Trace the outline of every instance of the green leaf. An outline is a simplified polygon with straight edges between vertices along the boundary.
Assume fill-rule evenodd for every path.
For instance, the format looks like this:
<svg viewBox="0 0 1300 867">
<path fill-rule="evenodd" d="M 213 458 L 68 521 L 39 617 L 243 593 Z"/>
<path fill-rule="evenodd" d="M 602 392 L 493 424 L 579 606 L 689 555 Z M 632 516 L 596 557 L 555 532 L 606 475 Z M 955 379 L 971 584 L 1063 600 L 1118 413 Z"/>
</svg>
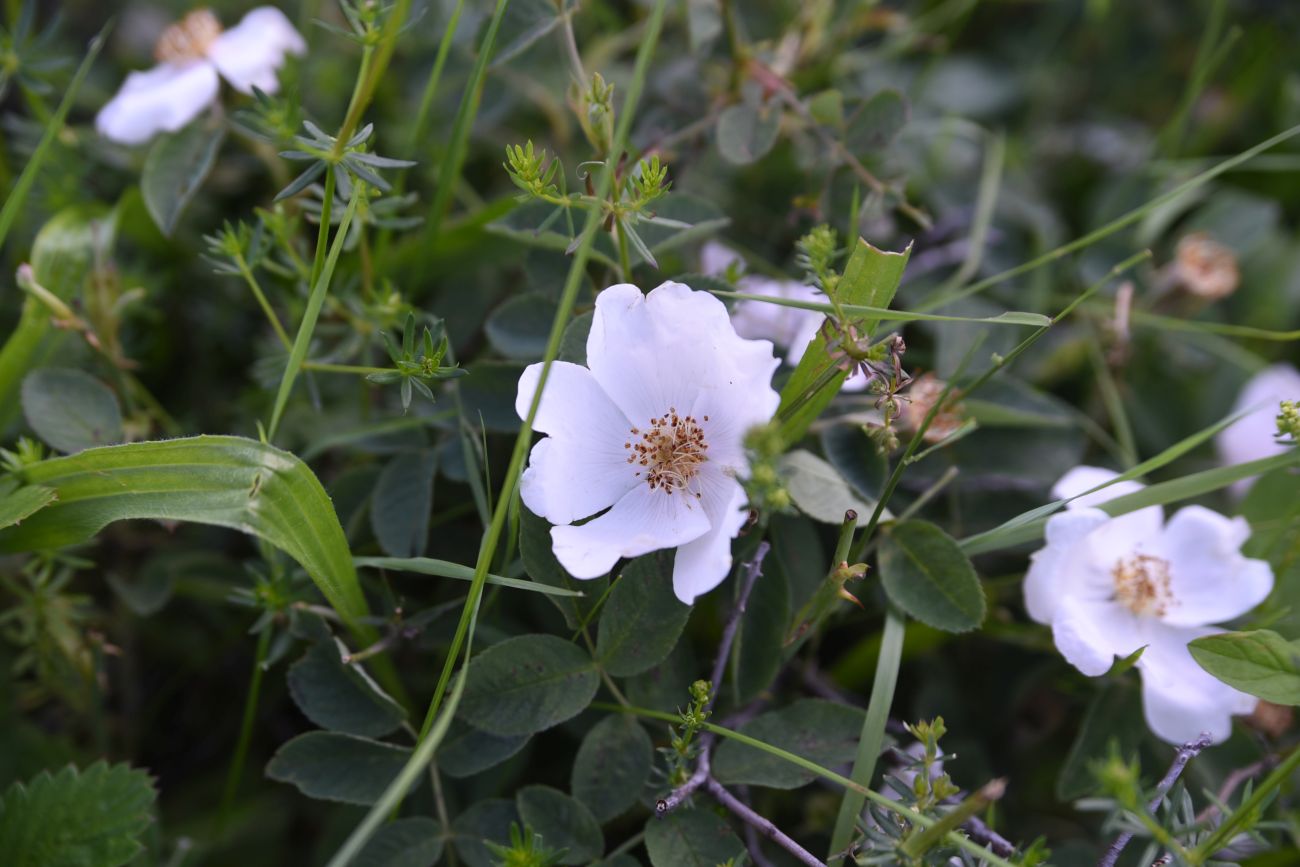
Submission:
<svg viewBox="0 0 1300 867">
<path fill-rule="evenodd" d="M 923 521 L 908 521 L 888 527 L 882 537 L 879 556 L 881 578 L 884 588 L 892 601 L 914 618 L 933 627 L 951 632 L 962 632 L 978 627 L 985 617 L 986 603 L 982 586 L 972 565 L 957 543 L 936 525 Z"/>
<path fill-rule="evenodd" d="M 116 233 L 116 215 L 106 216 L 101 207 L 78 206 L 61 211 L 41 228 L 32 244 L 31 259 L 34 281 L 62 301 L 70 302 L 81 292 L 98 259 L 110 256 Z M 29 371 L 41 365 L 69 334 L 65 329 L 52 329 L 51 310 L 30 294 L 23 302 L 18 324 L 0 350 L 0 430 L 6 429 L 19 412 L 19 386 Z"/>
<path fill-rule="evenodd" d="M 197 192 L 212 168 L 224 136 L 225 125 L 212 118 L 204 118 L 174 133 L 163 134 L 152 144 L 144 164 L 141 177 L 141 190 L 147 210 L 163 235 L 170 236 L 184 210 Z"/>
<path fill-rule="evenodd" d="M 536 583 L 570 592 L 581 591 L 583 597 L 551 595 L 551 600 L 560 611 L 569 629 L 576 630 L 591 616 L 595 606 L 604 595 L 609 583 L 608 577 L 580 581 L 571 577 L 559 563 L 553 552 L 550 524 L 524 507 L 520 511 L 519 548 L 525 571 Z"/>
<path fill-rule="evenodd" d="M 723 158 L 737 165 L 745 165 L 755 162 L 771 150 L 775 143 L 779 130 L 782 113 L 778 105 L 758 106 L 742 102 L 728 107 L 719 114 L 716 130 L 718 147 Z"/>
<path fill-rule="evenodd" d="M 846 371 L 837 371 L 825 385 L 813 392 L 813 386 L 833 366 L 825 343 L 819 336 L 813 338 L 804 352 L 794 372 L 782 390 L 778 416 L 782 421 L 782 435 L 787 443 L 797 442 L 835 396 L 847 375 Z M 876 308 L 889 308 L 909 258 L 911 247 L 899 253 L 881 251 L 859 238 L 836 288 L 836 298 L 842 304 L 865 305 Z M 879 323 L 879 319 L 864 319 L 857 324 L 862 337 L 873 338 Z"/>
<path fill-rule="evenodd" d="M 878 450 L 859 424 L 832 424 L 823 429 L 819 438 L 823 454 L 839 476 L 861 497 L 869 501 L 874 501 L 882 490 L 889 474 L 888 460 Z"/>
<path fill-rule="evenodd" d="M 836 525 L 843 524 L 847 510 L 856 510 L 858 526 L 865 525 L 876 505 L 859 497 L 832 466 L 807 450 L 794 450 L 781 457 L 777 468 L 794 503 L 802 512 L 819 521 Z M 887 519 L 886 512 L 882 512 L 882 518 Z"/>
<path fill-rule="evenodd" d="M 485 324 L 485 333 L 492 346 L 508 358 L 530 361 L 541 359 L 549 337 L 550 325 L 555 316 L 556 302 L 539 293 L 534 292 L 513 296 L 494 311 Z"/>
<path fill-rule="evenodd" d="M 565 850 L 557 863 L 563 865 L 585 864 L 599 857 L 604 852 L 604 841 L 599 822 L 582 803 L 556 789 L 542 785 L 529 785 L 516 792 L 516 805 L 523 822 L 535 832 L 541 834 L 547 848 Z"/>
<path fill-rule="evenodd" d="M 558 360 L 586 366 L 586 347 L 592 324 L 594 320 L 594 311 L 587 311 L 573 318 L 568 324 L 564 330 L 558 355 Z"/>
<path fill-rule="evenodd" d="M 598 821 L 607 822 L 623 813 L 637 803 L 651 772 L 653 761 L 653 743 L 642 726 L 633 716 L 616 714 L 606 717 L 589 731 L 579 747 L 572 767 L 570 788 L 576 798 L 585 804 Z"/>
<path fill-rule="evenodd" d="M 738 705 L 747 703 L 769 689 L 786 660 L 784 641 L 791 617 L 790 592 L 786 576 L 770 552 L 750 596 L 733 650 L 736 660 L 736 677 L 731 679 L 724 678 L 722 691 Z"/>
<path fill-rule="evenodd" d="M 599 678 L 592 660 L 583 649 L 556 636 L 534 634 L 516 637 L 494 645 L 477 655 L 469 665 L 469 678 L 460 709 L 462 718 L 472 725 L 487 732 L 503 736 L 527 735 L 547 729 L 574 716 L 587 707 L 597 691 Z"/>
<path fill-rule="evenodd" d="M 122 442 L 123 436 L 121 412 L 116 395 L 101 381 L 79 370 L 58 368 L 45 368 L 33 371 L 24 379 L 22 387 L 22 406 L 27 423 L 42 440 L 56 450 L 67 453 L 74 453 L 90 448 Z"/>
<path fill-rule="evenodd" d="M 621 677 L 639 674 L 665 660 L 674 649 L 692 609 L 677 599 L 673 592 L 671 562 L 665 555 L 651 554 L 632 560 L 615 583 L 599 621 L 595 655 L 598 662 L 609 674 Z"/>
<path fill-rule="evenodd" d="M 6 867 L 116 867 L 132 860 L 144 849 L 139 840 L 152 821 L 150 809 L 157 795 L 149 775 L 124 764 L 111 765 L 100 761 L 81 772 L 71 765 L 56 773 L 43 772 L 28 783 L 13 783 L 0 799 L 0 847 Z"/>
<path fill-rule="evenodd" d="M 417 451 L 398 455 L 388 462 L 377 481 L 371 502 L 371 527 L 381 547 L 390 557 L 403 558 L 417 557 L 425 554 L 433 497 L 434 478 L 437 464 L 436 453 L 432 448 Z"/>
<path fill-rule="evenodd" d="M 744 846 L 724 819 L 712 812 L 700 809 L 678 809 L 662 817 L 652 816 L 645 825 L 645 845 L 652 867 L 717 867 L 744 853 Z"/>
<path fill-rule="evenodd" d="M 341 733 L 314 731 L 297 736 L 281 746 L 266 767 L 266 775 L 274 780 L 291 784 L 308 797 L 365 806 L 373 804 L 382 796 L 389 783 L 397 776 L 411 755 L 410 749 Z"/>
<path fill-rule="evenodd" d="M 1271 630 L 1240 631 L 1203 636 L 1189 643 L 1188 648 L 1197 663 L 1217 679 L 1241 691 L 1276 704 L 1292 706 L 1300 705 L 1300 641 L 1288 641 Z"/>
<path fill-rule="evenodd" d="M 345 646 L 336 639 L 316 643 L 288 670 L 287 683 L 293 699 L 305 716 L 318 726 L 335 731 L 366 737 L 380 737 L 395 731 L 406 717 L 404 709 L 383 691 L 358 665 L 344 663 Z"/>
<path fill-rule="evenodd" d="M 55 501 L 57 497 L 56 491 L 51 488 L 39 486 L 25 486 L 15 490 L 11 480 L 0 482 L 0 529 L 18 524 L 28 517 Z"/>
<path fill-rule="evenodd" d="M 458 721 L 453 723 L 447 736 L 436 753 L 436 760 L 439 770 L 456 779 L 473 776 L 499 764 L 516 755 L 530 739 L 528 735 L 505 737 L 484 732 L 467 724 Z"/>
<path fill-rule="evenodd" d="M 1123 681 L 1117 681 L 1105 685 L 1092 699 L 1085 713 L 1077 735 L 1057 777 L 1056 794 L 1061 801 L 1072 801 L 1097 791 L 1100 787 L 1093 770 L 1093 764 L 1107 758 L 1112 743 L 1117 744 L 1121 756 L 1128 758 L 1135 755 L 1145 735 L 1146 727 L 1141 706 L 1139 691 Z"/>
<path fill-rule="evenodd" d="M 227 436 L 198 437 L 103 447 L 30 465 L 23 470 L 26 482 L 56 490 L 58 500 L 17 525 L 0 530 L 0 553 L 53 549 L 88 541 L 107 524 L 124 519 L 162 519 L 222 526 L 254 534 L 288 554 L 303 566 L 337 612 L 353 626 L 368 613 L 344 535 L 327 494 L 310 469 L 292 454 L 252 440 Z"/>
<path fill-rule="evenodd" d="M 358 854 L 348 867 L 432 867 L 441 857 L 443 846 L 443 832 L 440 824 L 435 820 L 427 817 L 418 816 L 396 819 L 383 826 Z"/>
<path fill-rule="evenodd" d="M 908 121 L 908 108 L 901 95 L 896 90 L 886 89 L 861 102 L 849 118 L 844 138 L 845 147 L 856 156 L 861 156 L 882 150 L 889 146 Z"/>
<path fill-rule="evenodd" d="M 860 709 L 820 699 L 801 699 L 783 709 L 762 714 L 740 728 L 742 733 L 798 755 L 825 767 L 835 767 L 853 761 L 865 713 Z M 718 745 L 713 756 L 713 772 L 718 781 L 727 784 L 750 784 L 782 789 L 802 787 L 816 778 L 814 773 L 775 756 L 740 742 L 728 739 Z"/>
<path fill-rule="evenodd" d="M 499 867 L 500 860 L 489 851 L 483 841 L 488 841 L 509 846 L 510 825 L 522 823 L 514 800 L 493 798 L 475 803 L 455 818 L 453 822 L 453 843 L 456 852 L 469 867 Z"/>
</svg>

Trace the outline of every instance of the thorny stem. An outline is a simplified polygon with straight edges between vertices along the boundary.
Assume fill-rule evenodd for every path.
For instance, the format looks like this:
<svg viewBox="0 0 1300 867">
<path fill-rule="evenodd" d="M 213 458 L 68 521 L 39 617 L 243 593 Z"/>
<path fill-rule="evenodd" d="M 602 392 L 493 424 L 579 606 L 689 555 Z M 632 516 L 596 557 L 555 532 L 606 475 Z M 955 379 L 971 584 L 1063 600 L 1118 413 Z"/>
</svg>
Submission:
<svg viewBox="0 0 1300 867">
<path fill-rule="evenodd" d="M 826 867 L 825 863 L 818 859 L 778 828 L 773 823 L 756 812 L 746 804 L 726 790 L 720 783 L 710 777 L 705 782 L 706 788 L 721 804 L 738 817 L 787 851 L 799 862 L 810 867 Z"/>
<path fill-rule="evenodd" d="M 1174 760 L 1165 775 L 1156 786 L 1155 794 L 1148 804 L 1148 810 L 1154 812 L 1182 773 L 1189 761 L 1212 743 L 1212 737 L 1207 733 L 1203 733 L 1196 739 L 1185 743 L 1177 750 Z M 1124 849 L 1134 836 L 1131 832 L 1124 832 L 1114 840 L 1098 863 L 1098 867 L 1113 867 Z"/>
<path fill-rule="evenodd" d="M 753 558 L 745 564 L 745 573 L 735 605 L 724 628 L 711 674 L 709 699 L 704 709 L 706 717 L 715 704 L 737 632 L 749 598 L 757 579 L 761 574 L 762 563 L 770 549 L 769 542 L 763 541 L 759 545 Z M 699 738 L 700 751 L 695 771 L 687 781 L 657 803 L 656 810 L 660 817 L 677 808 L 710 779 L 710 752 L 713 736 L 706 734 Z"/>
</svg>

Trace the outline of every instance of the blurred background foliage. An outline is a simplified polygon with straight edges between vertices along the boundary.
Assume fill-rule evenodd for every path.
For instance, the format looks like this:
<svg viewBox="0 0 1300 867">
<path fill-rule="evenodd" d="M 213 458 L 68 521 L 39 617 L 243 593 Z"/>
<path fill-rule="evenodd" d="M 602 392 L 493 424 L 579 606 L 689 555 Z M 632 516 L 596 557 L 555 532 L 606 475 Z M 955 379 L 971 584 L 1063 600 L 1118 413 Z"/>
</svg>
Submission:
<svg viewBox="0 0 1300 867">
<path fill-rule="evenodd" d="M 654 209 L 691 229 L 644 228 L 658 267 L 638 259 L 633 275 L 642 287 L 698 270 L 701 241 L 720 237 L 756 271 L 800 277 L 793 243 L 819 222 L 891 250 L 915 244 L 896 305 L 913 309 L 956 285 L 1013 267 L 1117 218 L 1222 159 L 1300 122 L 1300 6 L 1287 0 L 812 2 L 735 3 L 674 1 L 631 135 L 635 151 L 655 151 L 668 166 L 671 191 Z M 541 353 L 567 266 L 564 217 L 537 231 L 549 211 L 517 201 L 501 154 L 526 139 L 560 159 L 566 188 L 578 190 L 593 150 L 576 119 L 559 14 L 570 14 L 584 67 L 611 82 L 619 106 L 648 14 L 644 2 L 512 0 L 505 15 L 447 215 L 431 212 L 438 174 L 492 4 L 467 2 L 424 131 L 412 128 L 452 2 L 419 2 L 368 113 L 376 153 L 413 161 L 396 215 L 421 219 L 369 226 L 364 250 L 344 256 L 311 357 L 346 364 L 388 364 L 379 331 L 398 333 L 411 309 L 424 322 L 444 321 L 452 354 L 470 373 L 403 414 L 397 390 L 312 371 L 289 408 L 278 443 L 306 459 L 327 486 L 354 552 L 474 562 L 486 501 L 507 461 L 518 372 Z M 0 788 L 47 768 L 109 756 L 150 770 L 161 793 L 148 863 L 167 863 L 184 838 L 204 841 L 203 864 L 319 864 L 355 823 L 363 808 L 308 799 L 259 771 L 279 746 L 312 726 L 288 695 L 285 672 L 311 638 L 310 613 L 275 621 L 245 783 L 220 842 L 211 833 L 257 644 L 247 595 L 317 601 L 279 554 L 263 561 L 254 541 L 209 527 L 120 523 L 55 570 L 64 576 L 24 626 L 10 617 L 0 649 Z M 165 238 L 138 191 L 146 149 L 124 150 L 97 137 L 90 120 L 130 70 L 148 66 L 157 32 L 188 9 L 182 2 L 38 3 L 39 45 L 10 42 L 3 109 L 0 187 L 12 185 L 89 39 L 111 15 L 117 21 L 4 251 L 3 274 L 28 261 L 37 230 L 65 208 L 112 215 L 115 231 L 96 234 L 92 272 L 120 293 L 140 287 L 113 319 L 122 365 L 67 339 L 50 363 L 89 371 L 125 395 L 124 437 L 226 432 L 256 437 L 255 419 L 267 417 L 285 354 L 240 278 L 215 273 L 205 239 L 229 220 L 285 230 L 306 257 L 315 231 L 301 199 L 271 204 L 293 174 L 266 122 L 300 116 L 338 128 L 362 49 L 312 21 L 345 22 L 329 0 L 287 5 L 312 49 L 287 70 L 270 113 L 229 92 L 214 122 L 231 125 L 200 188 Z M 982 427 L 904 474 L 895 514 L 954 466 L 962 475 L 922 512 L 960 539 L 1045 502 L 1050 484 L 1078 463 L 1132 464 L 1225 416 L 1245 379 L 1274 360 L 1300 361 L 1296 344 L 1134 320 L 1127 339 L 1115 336 L 1113 285 L 966 407 Z M 1154 771 L 1169 755 L 1145 733 L 1133 675 L 1094 682 L 1073 672 L 1021 609 L 1025 549 L 976 559 L 991 605 L 983 630 L 959 637 L 911 625 L 893 714 L 907 720 L 944 716 L 952 779 L 968 790 L 997 775 L 1012 781 L 995 813 L 1016 840 L 1047 836 L 1059 865 L 1095 862 L 1101 817 L 1070 804 L 1093 787 L 1086 765 L 1115 735 Z M 1152 257 L 1131 272 L 1135 310 L 1182 319 L 1279 329 L 1300 327 L 1300 151 L 1291 143 L 1261 156 L 1076 255 L 998 285 L 942 312 L 988 316 L 1007 309 L 1055 313 L 1118 262 L 1145 247 Z M 865 611 L 845 607 L 777 679 L 760 652 L 740 656 L 740 693 L 727 701 L 821 695 L 864 706 L 880 642 L 880 604 L 868 587 Z M 425 613 L 391 650 L 410 692 L 430 693 L 464 587 L 394 573 L 368 579 L 383 612 Z M 447 783 L 453 812 L 538 782 L 567 790 L 574 750 L 601 715 L 591 711 L 532 739 L 482 773 Z M 835 529 L 796 512 L 772 522 L 773 561 L 755 600 L 794 611 L 825 573 Z M 634 702 L 673 711 L 711 659 L 729 590 L 702 599 L 670 661 L 626 686 Z M 844 397 L 814 429 L 810 444 L 867 497 L 879 492 L 884 466 L 852 421 L 871 399 Z M 1237 291 L 1214 301 L 1170 290 L 1180 240 L 1201 231 L 1229 248 L 1240 272 Z M 566 634 L 561 614 L 546 598 L 490 588 L 478 636 L 485 645 L 528 630 Z M 949 323 L 906 326 L 909 369 L 951 375 L 981 328 Z M 797 800 L 757 791 L 755 806 L 793 834 L 815 837 L 833 821 L 839 793 L 816 786 Z M 1193 763 L 1188 785 L 1198 792 L 1259 755 L 1248 731 Z M 1278 590 L 1264 613 L 1284 635 L 1300 634 L 1300 573 L 1280 556 Z M 285 322 L 299 321 L 307 293 L 285 268 L 263 271 L 263 283 Z M 1262 487 L 1241 507 L 1264 525 L 1295 494 L 1283 479 Z M 618 277 L 613 246 L 601 241 L 578 310 Z M 1156 474 L 1157 482 L 1214 466 L 1213 450 L 1200 448 Z M 986 329 L 973 370 L 1020 339 L 1013 329 Z M 19 294 L 8 280 L 0 294 L 0 331 L 16 322 Z M 612 825 L 611 845 L 639 828 L 645 809 Z M 220 18 L 232 24 L 249 4 L 212 2 Z M 27 429 L 10 406 L 5 442 Z M 1224 492 L 1202 498 L 1224 512 L 1237 508 Z"/>
</svg>

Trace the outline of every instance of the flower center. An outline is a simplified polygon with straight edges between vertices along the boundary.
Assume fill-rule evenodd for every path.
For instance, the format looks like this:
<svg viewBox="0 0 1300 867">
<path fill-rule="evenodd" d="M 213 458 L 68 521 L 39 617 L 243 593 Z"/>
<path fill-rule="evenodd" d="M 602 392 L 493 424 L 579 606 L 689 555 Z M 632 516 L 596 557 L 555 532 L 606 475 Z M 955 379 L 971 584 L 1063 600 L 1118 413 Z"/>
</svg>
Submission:
<svg viewBox="0 0 1300 867">
<path fill-rule="evenodd" d="M 1160 558 L 1143 554 L 1135 554 L 1128 558 L 1119 560 L 1111 570 L 1115 585 L 1115 598 L 1135 614 L 1162 616 L 1173 601 L 1169 562 Z"/>
<path fill-rule="evenodd" d="M 199 8 L 190 12 L 178 22 L 165 29 L 155 47 L 154 54 L 158 61 L 168 63 L 179 63 L 200 59 L 205 56 L 209 46 L 223 33 L 220 22 L 211 10 L 206 8 Z"/>
<path fill-rule="evenodd" d="M 663 416 L 650 420 L 648 429 L 631 428 L 630 433 L 639 439 L 628 440 L 624 447 L 630 452 L 626 462 L 645 468 L 636 472 L 637 477 L 644 477 L 652 490 L 662 490 L 669 495 L 679 488 L 699 499 L 702 494 L 689 488 L 689 484 L 698 474 L 700 465 L 705 463 L 708 446 L 700 422 L 690 415 L 682 416 L 672 407 Z M 701 417 L 705 423 L 709 420 L 708 415 Z"/>
</svg>

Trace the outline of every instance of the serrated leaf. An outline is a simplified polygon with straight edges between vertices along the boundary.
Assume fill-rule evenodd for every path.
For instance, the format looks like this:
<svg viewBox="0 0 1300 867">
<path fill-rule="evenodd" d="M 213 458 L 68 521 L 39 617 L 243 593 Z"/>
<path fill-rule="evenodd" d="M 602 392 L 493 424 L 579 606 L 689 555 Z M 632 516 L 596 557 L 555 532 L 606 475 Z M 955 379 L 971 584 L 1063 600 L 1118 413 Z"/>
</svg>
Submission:
<svg viewBox="0 0 1300 867">
<path fill-rule="evenodd" d="M 690 615 L 691 607 L 682 603 L 673 593 L 671 564 L 667 557 L 659 554 L 650 554 L 633 560 L 623 571 L 611 591 L 599 621 L 596 645 L 596 660 L 609 674 L 622 677 L 638 674 L 662 662 L 672 651 Z"/>
<path fill-rule="evenodd" d="M 224 137 L 224 124 L 202 119 L 177 132 L 160 135 L 150 149 L 142 170 L 141 188 L 146 208 L 163 235 L 170 236 L 184 210 L 197 192 L 210 171 Z"/>
<path fill-rule="evenodd" d="M 719 114 L 716 129 L 718 148 L 724 159 L 738 165 L 745 165 L 755 162 L 771 150 L 776 141 L 780 126 L 781 110 L 778 104 L 762 106 L 740 103 L 728 107 Z"/>
<path fill-rule="evenodd" d="M 588 706 L 597 689 L 599 678 L 591 658 L 580 647 L 555 636 L 534 633 L 499 642 L 476 655 L 469 666 L 468 682 L 460 706 L 460 717 L 479 729 L 502 736 L 526 735 L 545 730 L 576 715 Z"/>
<path fill-rule="evenodd" d="M 288 671 L 287 682 L 291 696 L 305 716 L 317 725 L 330 730 L 365 737 L 380 737 L 395 731 L 407 717 L 403 708 L 383 691 L 359 666 L 347 664 L 343 661 L 344 645 L 336 639 L 315 643 Z"/>
<path fill-rule="evenodd" d="M 485 332 L 493 347 L 509 358 L 530 361 L 541 359 L 545 350 L 556 309 L 555 302 L 539 293 L 526 293 L 512 297 L 495 310 L 485 323 Z"/>
<path fill-rule="evenodd" d="M 410 758 L 411 749 L 341 733 L 314 731 L 297 736 L 281 746 L 266 767 L 266 774 L 271 779 L 293 785 L 303 794 L 312 798 L 366 806 L 374 805 Z"/>
<path fill-rule="evenodd" d="M 841 525 L 848 510 L 856 511 L 858 527 L 864 525 L 869 519 L 875 507 L 874 503 L 865 500 L 856 494 L 830 464 L 808 451 L 799 449 L 782 456 L 778 464 L 778 471 L 794 503 L 803 513 L 821 522 Z"/>
<path fill-rule="evenodd" d="M 820 699 L 802 699 L 783 709 L 762 714 L 739 729 L 745 734 L 808 759 L 825 767 L 835 767 L 854 761 L 865 713 L 860 709 Z M 812 772 L 738 741 L 727 739 L 718 745 L 713 758 L 713 774 L 723 784 L 748 784 L 787 789 L 803 786 L 817 778 Z"/>
<path fill-rule="evenodd" d="M 986 604 L 982 586 L 972 565 L 955 540 L 934 524 L 913 520 L 894 525 L 885 531 L 881 540 L 879 560 L 882 583 L 891 600 L 914 618 L 936 628 L 951 632 L 962 632 L 978 627 L 984 619 Z"/>
<path fill-rule="evenodd" d="M 717 867 L 742 854 L 745 847 L 726 822 L 715 813 L 700 809 L 678 809 L 662 817 L 652 816 L 645 825 L 645 845 L 652 867 Z"/>
<path fill-rule="evenodd" d="M 649 777 L 653 762 L 653 745 L 649 736 L 639 722 L 629 715 L 616 714 L 608 716 L 595 725 L 582 740 L 573 763 L 570 786 L 573 795 L 586 806 L 599 821 L 608 822 L 636 804 Z"/>
<path fill-rule="evenodd" d="M 138 838 L 149 827 L 156 790 L 147 774 L 123 764 L 111 765 L 99 762 L 80 772 L 71 765 L 54 774 L 45 771 L 26 784 L 14 783 L 0 798 L 0 847 L 6 867 L 117 867 L 132 860 L 143 848 Z"/>
<path fill-rule="evenodd" d="M 80 293 L 97 262 L 111 254 L 116 232 L 116 212 L 106 216 L 100 207 L 79 206 L 61 211 L 41 228 L 32 244 L 31 259 L 34 281 L 61 300 L 70 303 Z M 19 321 L 0 349 L 0 430 L 7 429 L 20 410 L 19 390 L 22 382 L 30 370 L 40 365 L 70 335 L 66 329 L 54 329 L 51 310 L 32 295 L 23 300 Z"/>
<path fill-rule="evenodd" d="M 121 442 L 123 438 L 122 416 L 116 395 L 101 381 L 79 370 L 59 368 L 44 368 L 33 371 L 24 379 L 22 387 L 22 405 L 26 422 L 43 441 L 58 451 L 72 453 L 95 447 Z"/>
<path fill-rule="evenodd" d="M 559 563 L 553 552 L 550 525 L 542 518 L 533 514 L 526 507 L 520 509 L 519 547 L 525 570 L 534 582 L 568 591 L 581 591 L 584 596 L 549 596 L 563 616 L 567 627 L 576 630 L 587 620 L 595 606 L 604 595 L 609 583 L 608 576 L 581 581 L 570 576 Z"/>
<path fill-rule="evenodd" d="M 1292 706 L 1300 705 L 1300 641 L 1289 641 L 1271 630 L 1239 631 L 1204 636 L 1191 641 L 1188 646 L 1192 656 L 1202 668 L 1221 681 L 1241 691 L 1276 704 Z"/>
<path fill-rule="evenodd" d="M 557 863 L 563 865 L 585 864 L 599 857 L 604 852 L 604 841 L 599 822 L 582 803 L 554 788 L 542 785 L 529 785 L 516 792 L 516 806 L 523 823 L 533 831 L 542 835 L 546 848 L 564 850 Z"/>
<path fill-rule="evenodd" d="M 901 95 L 896 90 L 886 89 L 861 102 L 851 115 L 847 123 L 844 139 L 845 147 L 856 156 L 863 156 L 888 147 L 907 122 L 908 108 Z"/>
<path fill-rule="evenodd" d="M 253 440 L 227 436 L 198 437 L 103 447 L 30 465 L 23 470 L 26 481 L 54 489 L 59 499 L 17 525 L 0 529 L 0 553 L 54 549 L 87 541 L 108 524 L 123 519 L 168 519 L 227 527 L 254 534 L 290 555 L 305 568 L 332 606 L 352 625 L 368 614 L 346 541 L 328 496 L 311 470 L 292 454 Z"/>
<path fill-rule="evenodd" d="M 1071 801 L 1096 791 L 1101 787 L 1093 771 L 1093 764 L 1107 759 L 1112 744 L 1116 744 L 1122 757 L 1128 758 L 1134 756 L 1146 732 L 1139 691 L 1123 681 L 1104 685 L 1092 699 L 1085 713 L 1077 735 L 1057 776 L 1056 795 L 1062 801 Z"/>
<path fill-rule="evenodd" d="M 429 522 L 432 508 L 434 479 L 437 465 L 437 453 L 432 448 L 397 455 L 388 462 L 377 481 L 371 502 L 371 527 L 383 550 L 391 557 L 406 558 L 423 556 L 426 548 Z"/>
<path fill-rule="evenodd" d="M 514 756 L 525 746 L 529 739 L 529 735 L 511 736 L 501 736 L 482 731 L 460 721 L 455 721 L 438 749 L 435 759 L 440 771 L 451 777 L 459 779 L 473 776 L 499 764 Z"/>
<path fill-rule="evenodd" d="M 494 798 L 473 804 L 454 819 L 452 839 L 456 853 L 471 867 L 499 867 L 500 861 L 485 845 L 485 840 L 508 846 L 510 825 L 520 823 L 519 813 L 513 800 Z"/>
<path fill-rule="evenodd" d="M 350 863 L 348 867 L 432 867 L 441 857 L 443 846 L 443 829 L 435 819 L 419 816 L 396 819 L 382 826 Z"/>
</svg>

